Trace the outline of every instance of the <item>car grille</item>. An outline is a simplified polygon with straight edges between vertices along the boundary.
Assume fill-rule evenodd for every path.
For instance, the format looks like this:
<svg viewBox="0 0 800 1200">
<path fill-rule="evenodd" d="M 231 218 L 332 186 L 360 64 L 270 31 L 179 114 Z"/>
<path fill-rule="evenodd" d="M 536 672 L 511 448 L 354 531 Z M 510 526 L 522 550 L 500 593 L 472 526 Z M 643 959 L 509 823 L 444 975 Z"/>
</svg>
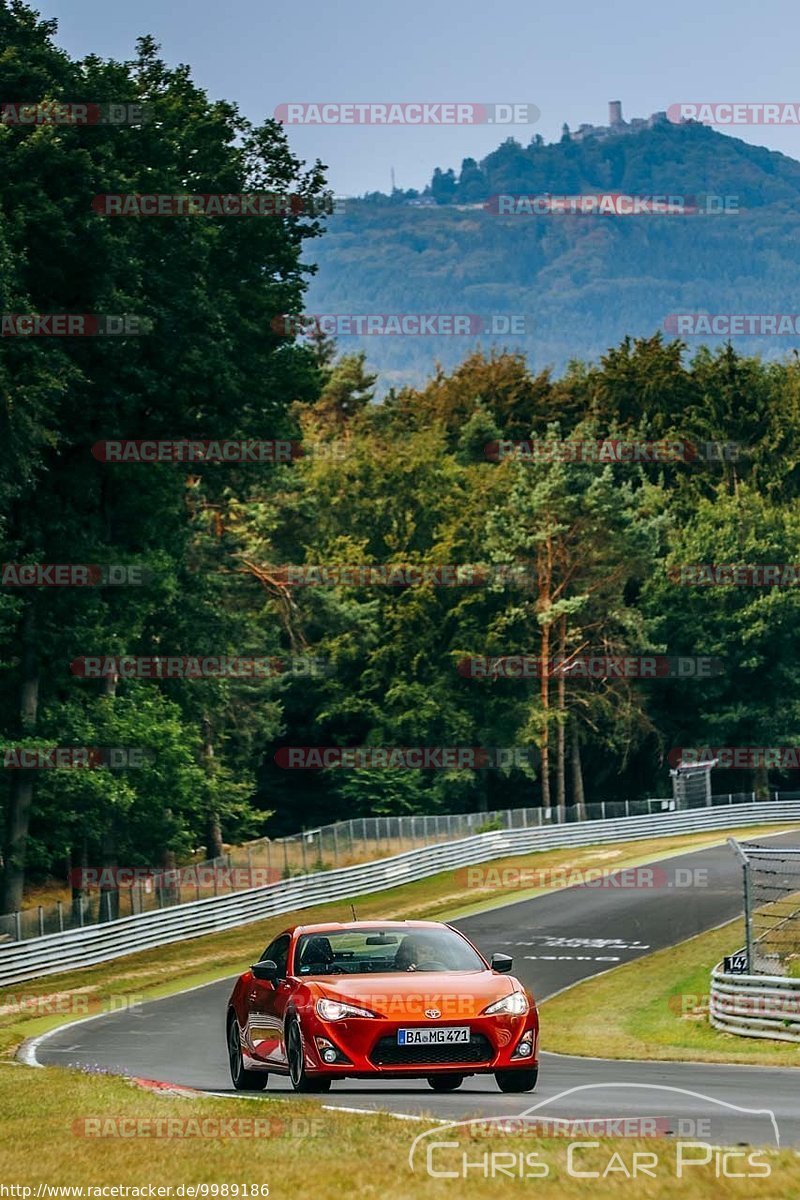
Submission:
<svg viewBox="0 0 800 1200">
<path fill-rule="evenodd" d="M 370 1053 L 370 1060 L 377 1066 L 398 1066 L 419 1064 L 432 1065 L 448 1065 L 454 1063 L 483 1063 L 492 1059 L 494 1052 L 491 1044 L 484 1034 L 472 1033 L 469 1043 L 456 1043 L 444 1045 L 422 1045 L 406 1046 L 398 1045 L 395 1037 L 387 1036 L 380 1039 Z"/>
</svg>

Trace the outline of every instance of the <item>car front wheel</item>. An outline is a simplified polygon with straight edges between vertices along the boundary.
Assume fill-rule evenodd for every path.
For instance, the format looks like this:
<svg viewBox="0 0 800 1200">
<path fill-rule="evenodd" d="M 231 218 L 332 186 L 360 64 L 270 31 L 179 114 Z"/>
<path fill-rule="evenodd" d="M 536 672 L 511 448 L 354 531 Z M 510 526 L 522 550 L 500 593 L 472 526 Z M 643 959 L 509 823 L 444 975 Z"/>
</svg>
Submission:
<svg viewBox="0 0 800 1200">
<path fill-rule="evenodd" d="M 289 1021 L 286 1031 L 286 1050 L 289 1069 L 290 1080 L 295 1091 L 300 1093 L 325 1092 L 331 1088 L 331 1078 L 308 1075 L 306 1070 L 302 1034 L 299 1020 L 295 1017 Z"/>
<path fill-rule="evenodd" d="M 500 1071 L 495 1073 L 495 1078 L 501 1092 L 508 1093 L 519 1093 L 531 1091 L 535 1088 L 538 1077 L 538 1066 L 537 1068 Z"/>
</svg>

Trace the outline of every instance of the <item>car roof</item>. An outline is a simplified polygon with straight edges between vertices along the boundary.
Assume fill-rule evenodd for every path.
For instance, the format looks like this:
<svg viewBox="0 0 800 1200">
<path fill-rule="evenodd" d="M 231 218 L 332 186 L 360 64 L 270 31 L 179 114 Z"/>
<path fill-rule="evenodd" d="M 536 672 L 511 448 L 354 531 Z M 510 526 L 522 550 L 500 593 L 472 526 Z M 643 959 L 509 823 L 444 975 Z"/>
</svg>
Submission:
<svg viewBox="0 0 800 1200">
<path fill-rule="evenodd" d="M 285 931 L 294 935 L 340 931 L 351 931 L 379 929 L 394 929 L 398 931 L 408 931 L 414 929 L 439 929 L 447 927 L 441 922 L 437 922 L 417 920 L 406 921 L 374 920 L 368 921 L 334 922 L 305 925 L 299 925 Z"/>
</svg>

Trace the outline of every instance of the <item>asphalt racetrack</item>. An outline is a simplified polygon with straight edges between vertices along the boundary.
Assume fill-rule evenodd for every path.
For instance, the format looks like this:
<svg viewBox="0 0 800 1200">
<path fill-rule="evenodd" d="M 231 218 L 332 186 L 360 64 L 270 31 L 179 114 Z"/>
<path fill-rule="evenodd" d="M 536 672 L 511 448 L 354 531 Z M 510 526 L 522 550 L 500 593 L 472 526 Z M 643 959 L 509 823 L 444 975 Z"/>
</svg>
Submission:
<svg viewBox="0 0 800 1200">
<path fill-rule="evenodd" d="M 781 1144 L 800 1146 L 800 1074 L 797 1070 L 708 1064 L 611 1061 L 548 1054 L 542 1051 L 536 1092 L 514 1096 L 500 1093 L 492 1076 L 467 1078 L 457 1093 L 434 1094 L 424 1080 L 375 1082 L 359 1080 L 336 1082 L 322 1104 L 362 1110 L 383 1109 L 398 1114 L 429 1114 L 441 1120 L 506 1117 L 532 1111 L 540 1118 L 657 1117 L 666 1133 L 724 1144 L 776 1144 L 776 1126 Z M 540 1000 L 575 982 L 687 938 L 738 916 L 742 910 L 742 870 L 730 847 L 723 845 L 662 860 L 656 867 L 656 887 L 572 887 L 454 921 L 487 956 L 497 950 L 514 956 L 513 971 Z M 171 1082 L 233 1096 L 226 1055 L 224 1021 L 230 978 L 180 994 L 64 1027 L 39 1040 L 27 1053 L 42 1065 L 81 1066 Z M 800 845 L 800 830 L 758 839 L 772 845 Z M 265 1096 L 291 1092 L 290 1081 L 272 1074 Z M 545 1007 L 540 1045 L 547 1046 L 547 1012 Z M 264 947 L 254 942 L 252 960 L 259 957 Z M 408 1131 L 426 1128 L 417 1121 Z"/>
</svg>

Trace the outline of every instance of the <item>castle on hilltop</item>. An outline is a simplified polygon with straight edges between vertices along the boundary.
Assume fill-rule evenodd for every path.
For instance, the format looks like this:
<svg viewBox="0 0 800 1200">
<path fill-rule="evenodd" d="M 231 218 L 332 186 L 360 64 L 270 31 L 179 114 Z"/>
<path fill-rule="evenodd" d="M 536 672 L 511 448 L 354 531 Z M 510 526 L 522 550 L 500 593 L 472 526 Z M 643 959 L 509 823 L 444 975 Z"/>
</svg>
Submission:
<svg viewBox="0 0 800 1200">
<path fill-rule="evenodd" d="M 562 128 L 562 134 L 574 141 L 581 141 L 591 137 L 603 139 L 610 137 L 636 133 L 667 121 L 667 111 L 659 111 L 654 113 L 648 118 L 634 118 L 628 122 L 622 119 L 622 105 L 619 100 L 609 101 L 609 124 L 605 126 L 597 126 L 585 123 L 581 124 L 576 131 L 571 132 L 565 122 Z"/>
</svg>

